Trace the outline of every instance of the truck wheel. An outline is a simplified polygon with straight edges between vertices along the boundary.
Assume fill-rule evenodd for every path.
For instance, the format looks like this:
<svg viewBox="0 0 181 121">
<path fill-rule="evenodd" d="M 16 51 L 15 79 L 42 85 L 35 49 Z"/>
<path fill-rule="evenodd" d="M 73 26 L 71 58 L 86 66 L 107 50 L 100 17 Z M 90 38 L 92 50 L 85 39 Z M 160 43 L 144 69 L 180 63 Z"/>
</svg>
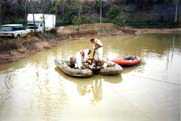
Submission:
<svg viewBox="0 0 181 121">
<path fill-rule="evenodd" d="M 11 37 L 13 38 L 17 38 L 16 37 L 13 33 Z"/>
<path fill-rule="evenodd" d="M 21 37 L 19 34 L 15 37 L 18 39 Z"/>
</svg>

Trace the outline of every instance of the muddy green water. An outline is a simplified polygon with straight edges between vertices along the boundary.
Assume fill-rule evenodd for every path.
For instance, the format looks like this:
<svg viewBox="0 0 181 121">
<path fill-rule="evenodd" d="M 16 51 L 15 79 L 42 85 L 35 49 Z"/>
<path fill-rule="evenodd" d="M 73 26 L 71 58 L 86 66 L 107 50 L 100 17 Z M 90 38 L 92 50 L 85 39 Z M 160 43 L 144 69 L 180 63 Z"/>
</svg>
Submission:
<svg viewBox="0 0 181 121">
<path fill-rule="evenodd" d="M 85 79 L 80 79 L 69 77 L 55 70 L 54 59 L 64 59 L 71 55 L 72 55 L 82 48 L 90 48 L 90 45 L 86 38 L 82 38 L 78 40 L 66 41 L 62 41 L 60 45 L 56 48 L 44 51 L 22 60 L 13 63 L 0 66 L 0 121 L 179 121 L 180 117 L 181 103 L 180 97 L 181 77 L 181 35 L 165 35 L 155 34 L 153 35 L 127 36 L 121 36 L 99 37 L 103 42 L 104 46 L 104 54 L 105 58 L 110 58 L 127 55 L 137 55 L 141 57 L 143 61 L 141 65 L 131 68 L 125 69 L 121 75 L 113 77 L 97 75 L 93 77 Z"/>
</svg>

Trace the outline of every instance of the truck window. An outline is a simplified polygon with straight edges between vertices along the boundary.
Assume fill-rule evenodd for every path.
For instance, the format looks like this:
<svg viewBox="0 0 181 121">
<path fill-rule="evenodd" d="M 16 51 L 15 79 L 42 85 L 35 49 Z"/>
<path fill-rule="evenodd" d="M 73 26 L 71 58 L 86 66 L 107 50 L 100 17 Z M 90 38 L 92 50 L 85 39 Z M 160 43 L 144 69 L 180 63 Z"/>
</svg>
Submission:
<svg viewBox="0 0 181 121">
<path fill-rule="evenodd" d="M 24 27 L 18 26 L 14 26 L 13 29 L 13 31 L 22 30 L 24 30 Z"/>
<path fill-rule="evenodd" d="M 0 30 L 3 31 L 12 31 L 12 27 L 4 26 L 5 27 L 1 27 Z"/>
<path fill-rule="evenodd" d="M 38 27 L 37 26 L 33 27 L 35 26 L 29 26 L 26 28 L 31 29 L 38 29 Z"/>
</svg>

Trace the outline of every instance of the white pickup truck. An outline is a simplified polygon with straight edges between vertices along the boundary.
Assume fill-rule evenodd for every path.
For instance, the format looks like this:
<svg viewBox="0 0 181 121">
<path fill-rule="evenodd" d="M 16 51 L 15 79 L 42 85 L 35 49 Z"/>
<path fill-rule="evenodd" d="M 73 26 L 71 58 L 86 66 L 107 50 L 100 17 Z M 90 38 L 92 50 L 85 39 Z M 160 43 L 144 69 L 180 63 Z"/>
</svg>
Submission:
<svg viewBox="0 0 181 121">
<path fill-rule="evenodd" d="M 12 38 L 22 37 L 26 36 L 30 31 L 25 29 L 25 27 L 21 24 L 5 24 L 7 25 L 2 25 L 0 29 L 0 37 L 14 37 Z"/>
</svg>

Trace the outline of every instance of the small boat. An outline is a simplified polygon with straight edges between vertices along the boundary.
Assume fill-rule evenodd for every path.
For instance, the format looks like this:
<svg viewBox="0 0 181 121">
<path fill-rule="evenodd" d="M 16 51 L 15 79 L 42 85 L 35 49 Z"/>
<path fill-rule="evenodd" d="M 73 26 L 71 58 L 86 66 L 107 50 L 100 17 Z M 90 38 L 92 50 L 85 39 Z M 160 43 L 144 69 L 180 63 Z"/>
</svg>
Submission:
<svg viewBox="0 0 181 121">
<path fill-rule="evenodd" d="M 123 70 L 123 69 L 120 65 L 116 64 L 111 65 L 113 66 L 107 66 L 102 68 L 99 73 L 103 75 L 116 75 L 120 74 Z"/>
<path fill-rule="evenodd" d="M 55 60 L 55 64 L 57 67 L 58 68 L 64 73 L 67 75 L 74 77 L 89 77 L 93 75 L 92 71 L 91 70 L 86 68 L 87 69 L 80 69 L 72 68 L 67 64 L 69 63 L 65 61 L 61 61 Z"/>
<path fill-rule="evenodd" d="M 122 66 L 132 66 L 140 64 L 141 60 L 141 58 L 136 56 L 125 56 L 127 57 L 113 59 L 112 62 L 113 62 Z"/>
</svg>

